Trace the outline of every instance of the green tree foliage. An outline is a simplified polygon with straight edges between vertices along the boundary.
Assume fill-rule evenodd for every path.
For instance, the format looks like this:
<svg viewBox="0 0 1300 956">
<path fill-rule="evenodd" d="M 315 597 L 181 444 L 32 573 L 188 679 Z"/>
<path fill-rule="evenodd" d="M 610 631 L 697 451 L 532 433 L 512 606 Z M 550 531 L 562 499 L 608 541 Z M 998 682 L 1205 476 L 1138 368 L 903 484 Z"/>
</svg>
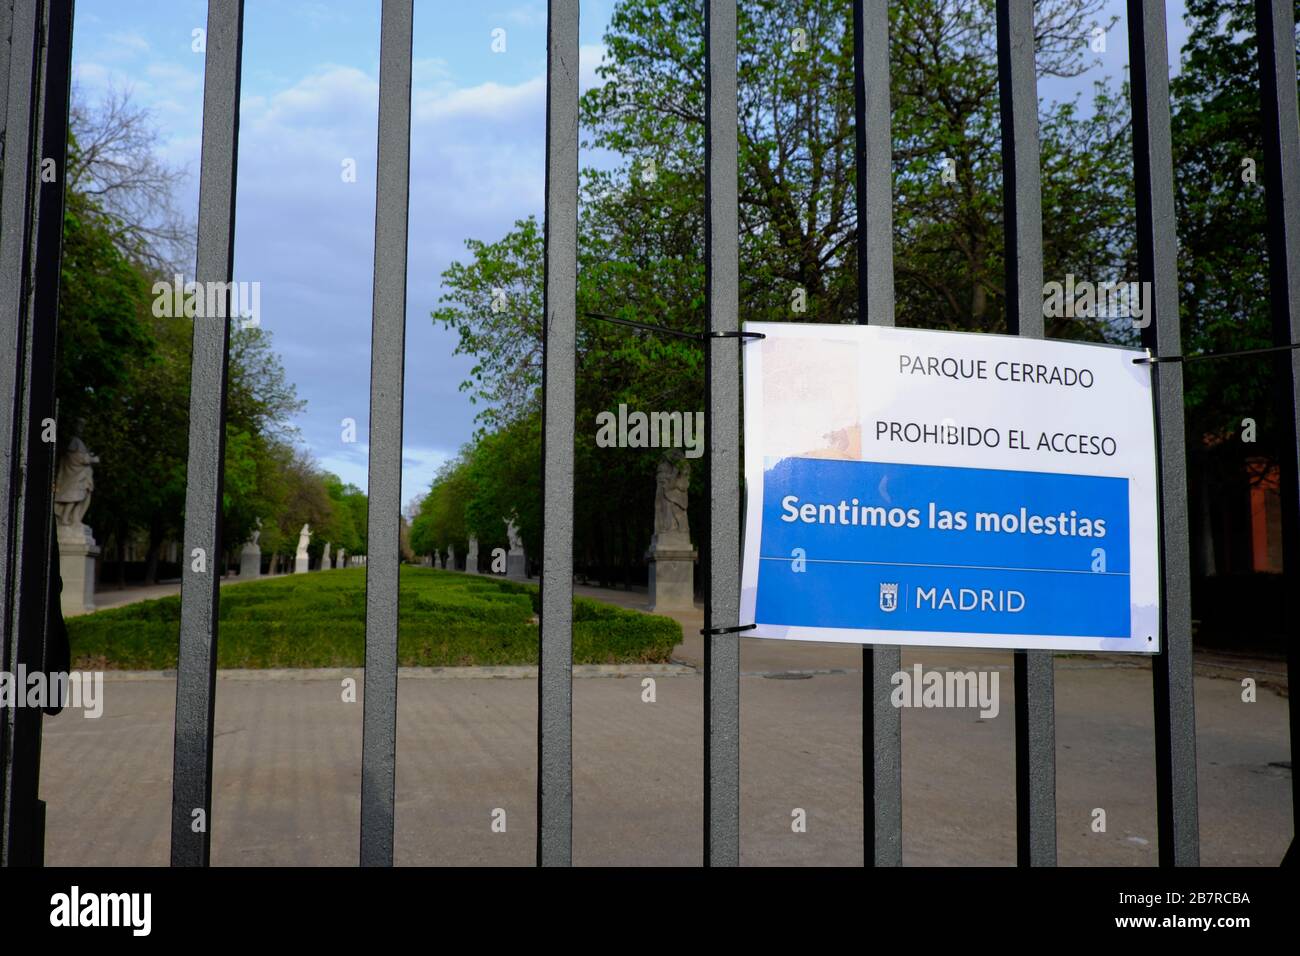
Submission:
<svg viewBox="0 0 1300 956">
<path fill-rule="evenodd" d="M 471 534 L 466 516 L 466 508 L 474 493 L 467 450 L 461 455 L 443 464 L 436 475 L 429 492 L 423 499 L 411 527 L 410 546 L 416 555 L 446 555 L 449 548 L 454 548 L 458 555 L 465 556 Z"/>
<path fill-rule="evenodd" d="M 471 401 L 485 403 L 479 418 L 487 424 L 500 424 L 536 408 L 536 392 L 541 380 L 543 237 L 534 217 L 517 222 L 512 230 L 495 244 L 470 239 L 465 243 L 472 257 L 468 264 L 454 262 L 443 275 L 443 306 L 433 313 L 433 318 L 459 333 L 458 353 L 476 357 L 470 380 L 462 384 L 462 390 L 471 392 Z"/>
<path fill-rule="evenodd" d="M 581 503 L 576 532 L 579 564 L 605 569 L 638 564 L 651 532 L 657 448 L 638 453 L 595 447 L 595 414 L 625 403 L 634 410 L 693 411 L 702 408 L 704 350 L 700 344 L 599 322 L 589 311 L 696 332 L 704 325 L 704 8 L 694 0 L 622 0 L 615 8 L 605 38 L 608 57 L 580 104 L 584 145 L 618 157 L 615 167 L 583 170 L 579 236 L 576 486 Z M 850 322 L 857 318 L 851 0 L 740 0 L 738 32 L 741 319 Z M 910 0 L 891 5 L 897 319 L 903 325 L 993 331 L 1005 329 L 1001 178 L 994 0 Z M 527 546 L 541 456 L 536 434 L 542 317 L 542 236 L 530 218 L 496 242 L 469 241 L 470 262 L 454 264 L 443 276 L 445 294 L 434 318 L 459 331 L 461 351 L 476 359 L 468 390 L 488 408 L 479 419 L 490 430 L 470 457 L 476 481 L 469 522 L 487 533 L 512 508 L 519 509 Z M 1102 85 L 1085 115 L 1076 102 L 1041 104 L 1044 220 L 1054 224 L 1045 241 L 1046 277 L 1133 278 L 1131 178 L 1126 100 Z M 1093 63 L 1086 41 L 1102 0 L 1043 0 L 1035 5 L 1037 66 L 1040 76 L 1076 77 Z M 1049 331 L 1082 339 L 1123 334 L 1101 324 L 1060 320 Z M 706 477 L 703 461 L 691 473 L 697 491 Z"/>
<path fill-rule="evenodd" d="M 1179 255 L 1184 350 L 1190 352 L 1230 351 L 1271 345 L 1267 255 L 1263 242 L 1268 228 L 1264 189 L 1263 133 L 1253 5 L 1220 0 L 1188 0 L 1186 14 L 1191 33 L 1183 51 L 1181 69 L 1171 82 Z M 1262 423 L 1273 419 L 1268 391 L 1272 365 L 1266 361 L 1197 363 L 1186 368 L 1189 419 L 1194 432 L 1203 436 L 1236 432 L 1245 413 Z"/>
<path fill-rule="evenodd" d="M 1178 266 L 1184 353 L 1226 352 L 1272 345 L 1266 236 L 1267 224 L 1259 67 L 1253 4 L 1223 0 L 1187 0 L 1186 18 L 1190 31 L 1178 74 L 1171 80 L 1172 118 L 1179 251 Z M 1292 436 L 1279 434 L 1273 388 L 1276 364 L 1264 357 L 1189 363 L 1185 369 L 1190 485 L 1198 519 L 1193 522 L 1194 552 L 1202 573 L 1213 573 L 1231 541 L 1214 542 L 1214 524 L 1222 502 L 1241 498 L 1243 483 L 1267 477 L 1282 443 L 1290 443 Z M 1239 440 L 1246 417 L 1255 420 L 1258 437 L 1254 444 Z"/>
<path fill-rule="evenodd" d="M 331 542 L 335 554 L 341 547 L 349 554 L 362 554 L 366 551 L 365 528 L 365 511 L 367 502 L 365 494 L 353 484 L 344 482 L 334 474 L 324 473 L 323 478 L 324 485 L 331 504 L 331 515 L 329 523 L 318 529 L 316 537 L 320 540 Z M 358 512 L 362 518 L 358 522 Z"/>
<path fill-rule="evenodd" d="M 856 320 L 852 18 L 850 0 L 746 0 L 738 6 L 742 318 L 838 322 Z M 993 0 L 913 0 L 891 6 L 891 59 L 895 196 L 895 239 L 898 322 L 905 325 L 995 331 L 1004 328 L 1000 142 Z M 702 239 L 704 67 L 702 8 L 689 0 L 650 3 L 630 0 L 617 6 L 605 39 L 610 61 L 599 70 L 603 83 L 583 96 L 582 115 L 591 144 L 628 157 L 628 169 L 590 176 L 587 202 L 611 207 L 616 222 L 636 215 L 618 182 L 653 161 L 660 173 L 655 191 L 638 182 L 630 192 L 651 191 L 644 202 L 678 227 L 676 242 L 659 246 L 659 254 L 698 263 Z M 1045 221 L 1071 219 L 1070 243 L 1049 243 L 1045 252 L 1048 277 L 1084 261 L 1113 278 L 1129 258 L 1120 234 L 1130 214 L 1126 183 L 1129 158 L 1123 100 L 1100 90 L 1087 117 L 1072 103 L 1042 103 Z M 1091 64 L 1085 39 L 1103 5 L 1099 0 L 1046 0 L 1035 5 L 1037 67 L 1040 76 L 1078 76 Z M 806 295 L 806 312 L 791 309 L 797 288 Z"/>
<path fill-rule="evenodd" d="M 182 533 L 186 473 L 189 389 L 193 320 L 184 318 L 183 303 L 165 303 L 176 259 L 193 247 L 190 226 L 174 211 L 171 194 L 181 175 L 156 158 L 156 135 L 145 112 L 133 108 L 126 97 L 111 94 L 93 110 L 76 101 L 71 117 L 60 295 L 57 380 L 60 448 L 78 434 L 100 458 L 88 523 L 99 531 L 122 575 L 125 543 L 139 534 L 146 543 L 146 580 L 156 579 L 160 546 Z M 353 553 L 364 553 L 365 495 L 351 486 L 334 494 L 329 479 L 294 444 L 292 420 L 303 408 L 264 329 L 231 325 L 222 538 L 232 558 L 262 518 L 261 546 L 273 553 L 293 553 L 302 523 L 335 528 Z M 330 538 L 316 538 L 317 551 Z"/>
</svg>

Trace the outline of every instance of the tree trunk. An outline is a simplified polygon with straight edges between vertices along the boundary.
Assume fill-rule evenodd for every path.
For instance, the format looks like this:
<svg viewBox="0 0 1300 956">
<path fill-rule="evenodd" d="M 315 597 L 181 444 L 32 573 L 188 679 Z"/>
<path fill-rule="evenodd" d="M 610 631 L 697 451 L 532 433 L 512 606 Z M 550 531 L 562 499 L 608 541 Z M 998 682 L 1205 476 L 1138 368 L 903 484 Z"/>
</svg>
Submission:
<svg viewBox="0 0 1300 956">
<path fill-rule="evenodd" d="M 157 584 L 159 550 L 162 542 L 162 532 L 159 524 L 153 523 L 150 528 L 149 537 L 149 546 L 147 554 L 144 582 L 147 586 Z"/>
<path fill-rule="evenodd" d="M 119 525 L 116 535 L 117 569 L 117 590 L 125 589 L 126 538 L 129 532 L 128 526 L 124 522 Z"/>
<path fill-rule="evenodd" d="M 1216 572 L 1213 513 L 1210 505 L 1211 489 L 1211 470 L 1208 466 L 1208 456 L 1202 453 L 1197 456 L 1200 460 L 1201 487 L 1199 496 L 1200 538 L 1198 551 L 1200 572 L 1203 576 L 1214 576 Z"/>
</svg>

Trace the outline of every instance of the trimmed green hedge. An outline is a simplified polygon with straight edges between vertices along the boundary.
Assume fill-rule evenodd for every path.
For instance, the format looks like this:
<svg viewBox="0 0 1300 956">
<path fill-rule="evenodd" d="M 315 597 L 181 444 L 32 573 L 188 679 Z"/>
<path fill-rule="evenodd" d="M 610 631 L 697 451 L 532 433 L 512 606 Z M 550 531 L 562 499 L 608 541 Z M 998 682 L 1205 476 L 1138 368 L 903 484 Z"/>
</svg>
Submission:
<svg viewBox="0 0 1300 956">
<path fill-rule="evenodd" d="M 359 667 L 364 663 L 365 570 L 359 568 L 280 577 L 221 588 L 218 666 L 225 668 Z M 399 663 L 404 666 L 536 665 L 538 657 L 538 590 L 536 586 L 426 568 L 402 567 L 399 597 Z M 179 597 L 168 597 L 72 618 L 67 622 L 77 667 L 159 670 L 176 667 L 180 606 Z M 681 627 L 672 620 L 579 598 L 574 601 L 574 663 L 666 662 L 681 638 Z"/>
</svg>

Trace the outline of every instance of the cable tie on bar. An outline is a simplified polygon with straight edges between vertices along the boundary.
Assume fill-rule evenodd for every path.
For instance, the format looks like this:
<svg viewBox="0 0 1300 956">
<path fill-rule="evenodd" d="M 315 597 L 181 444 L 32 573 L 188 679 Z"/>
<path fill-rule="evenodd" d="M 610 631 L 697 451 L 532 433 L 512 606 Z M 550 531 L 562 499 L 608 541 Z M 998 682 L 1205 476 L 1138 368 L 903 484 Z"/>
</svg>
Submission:
<svg viewBox="0 0 1300 956">
<path fill-rule="evenodd" d="M 1215 353 L 1205 353 L 1194 355 L 1154 356 L 1148 351 L 1147 357 L 1133 359 L 1133 364 L 1148 364 L 1173 363 L 1246 356 L 1295 350 L 1300 348 L 1300 342 L 1286 345 Z"/>
<path fill-rule="evenodd" d="M 641 330 L 669 335 L 696 341 L 707 341 L 713 338 L 728 338 L 761 339 L 767 338 L 764 333 L 745 331 L 730 331 L 688 332 L 648 323 L 637 322 L 598 312 L 583 313 L 588 317 Z"/>
<path fill-rule="evenodd" d="M 753 624 L 719 627 L 704 629 L 700 631 L 701 635 L 708 636 L 737 633 L 755 629 L 759 626 L 754 622 Z"/>
<path fill-rule="evenodd" d="M 586 316 L 608 322 L 642 330 L 694 340 L 699 340 L 702 336 L 698 333 L 681 331 L 663 326 L 629 320 L 606 314 L 594 312 L 585 312 Z"/>
<path fill-rule="evenodd" d="M 751 339 L 755 340 L 760 339 L 765 339 L 766 335 L 763 333 L 740 330 L 742 331 L 712 331 L 702 334 L 706 338 L 730 338 Z"/>
</svg>

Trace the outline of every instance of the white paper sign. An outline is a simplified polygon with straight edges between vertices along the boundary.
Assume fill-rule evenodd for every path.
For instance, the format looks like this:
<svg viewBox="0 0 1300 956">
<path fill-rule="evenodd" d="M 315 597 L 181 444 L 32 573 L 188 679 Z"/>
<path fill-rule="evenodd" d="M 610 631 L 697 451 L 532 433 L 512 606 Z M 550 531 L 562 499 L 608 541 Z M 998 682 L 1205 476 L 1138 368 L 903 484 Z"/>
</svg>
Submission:
<svg viewBox="0 0 1300 956">
<path fill-rule="evenodd" d="M 744 635 L 776 639 L 970 647 L 1157 652 L 1160 638 L 1156 453 L 1150 364 L 1133 362 L 1146 353 L 1131 349 L 1009 336 L 843 325 L 748 323 L 744 328 L 767 337 L 744 344 L 746 519 L 740 622 L 758 624 Z"/>
</svg>

